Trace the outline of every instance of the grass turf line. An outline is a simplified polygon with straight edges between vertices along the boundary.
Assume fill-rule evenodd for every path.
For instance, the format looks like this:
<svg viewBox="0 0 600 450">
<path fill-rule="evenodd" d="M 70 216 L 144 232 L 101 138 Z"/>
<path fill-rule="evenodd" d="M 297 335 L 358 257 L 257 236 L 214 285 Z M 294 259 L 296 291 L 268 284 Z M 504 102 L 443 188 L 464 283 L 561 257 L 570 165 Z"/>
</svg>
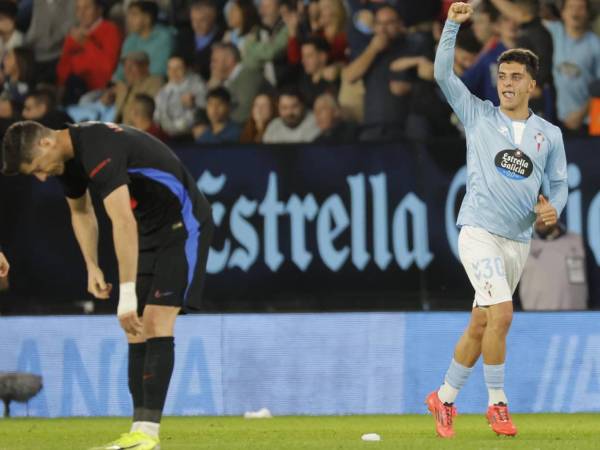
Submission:
<svg viewBox="0 0 600 450">
<path fill-rule="evenodd" d="M 429 415 L 284 417 L 248 420 L 236 417 L 166 417 L 161 428 L 161 450 L 190 450 L 194 449 L 231 450 L 247 450 L 251 449 L 270 450 L 321 449 L 325 450 L 346 449 L 437 449 L 485 450 L 510 449 L 547 450 L 551 449 L 584 450 L 600 449 L 600 414 L 516 414 L 512 416 L 520 431 L 516 438 L 498 437 L 490 430 L 483 415 L 460 415 L 454 424 L 457 435 L 453 440 L 442 440 L 435 436 L 433 419 Z M 108 442 L 129 428 L 130 421 L 124 418 L 13 419 L 0 420 L 0 450 L 82 450 Z M 361 434 L 375 432 L 381 435 L 381 442 L 362 442 Z"/>
</svg>

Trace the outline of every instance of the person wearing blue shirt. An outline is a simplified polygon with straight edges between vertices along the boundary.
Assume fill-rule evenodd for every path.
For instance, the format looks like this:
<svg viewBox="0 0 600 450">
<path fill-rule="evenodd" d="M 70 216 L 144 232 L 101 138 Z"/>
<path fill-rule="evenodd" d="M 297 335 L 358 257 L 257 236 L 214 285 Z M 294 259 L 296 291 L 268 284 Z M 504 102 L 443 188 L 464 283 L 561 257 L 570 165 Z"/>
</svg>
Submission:
<svg viewBox="0 0 600 450">
<path fill-rule="evenodd" d="M 537 56 L 529 50 L 519 48 L 506 51 L 498 57 L 497 88 L 500 104 L 499 108 L 472 95 L 453 71 L 455 38 L 461 23 L 467 21 L 473 13 L 472 5 L 454 2 L 450 7 L 434 63 L 434 76 L 453 110 L 464 125 L 467 145 L 467 187 L 457 222 L 461 228 L 458 245 L 460 258 L 475 292 L 471 321 L 455 348 L 454 355 L 442 386 L 428 395 L 426 403 L 435 420 L 437 434 L 445 438 L 454 436 L 453 419 L 456 414 L 454 402 L 479 357 L 483 356 L 484 375 L 489 397 L 486 417 L 493 431 L 500 435 L 514 436 L 517 432 L 508 411 L 508 401 L 504 392 L 504 364 L 506 353 L 506 338 L 512 319 L 512 296 L 520 277 L 528 254 L 533 224 L 536 220 L 547 225 L 555 224 L 566 202 L 568 192 L 565 150 L 560 129 L 534 114 L 529 108 L 530 98 L 535 89 L 539 62 Z M 548 198 L 539 194 L 543 179 L 549 186 Z"/>
<path fill-rule="evenodd" d="M 548 21 L 544 22 L 552 37 L 554 49 L 553 60 L 553 73 L 557 96 L 557 113 L 559 119 L 567 130 L 579 131 L 584 124 L 588 112 L 588 104 L 590 95 L 589 86 L 595 80 L 600 79 L 600 38 L 588 29 L 589 7 L 588 0 L 565 0 L 561 2 L 561 21 Z"/>
<path fill-rule="evenodd" d="M 127 28 L 129 32 L 122 45 L 121 56 L 123 57 L 133 52 L 144 51 L 150 56 L 150 74 L 165 77 L 167 70 L 167 63 L 174 47 L 174 33 L 169 27 L 156 23 L 158 12 L 158 6 L 155 1 L 145 0 L 135 0 L 129 6 L 127 12 Z M 113 78 L 116 80 L 124 81 L 124 66 L 122 60 L 118 66 Z"/>
<path fill-rule="evenodd" d="M 204 124 L 194 127 L 194 135 L 197 143 L 232 143 L 239 142 L 241 131 L 241 126 L 231 120 L 231 97 L 226 88 L 218 87 L 209 91 L 206 98 L 206 113 L 209 123 L 205 125 Z"/>
</svg>

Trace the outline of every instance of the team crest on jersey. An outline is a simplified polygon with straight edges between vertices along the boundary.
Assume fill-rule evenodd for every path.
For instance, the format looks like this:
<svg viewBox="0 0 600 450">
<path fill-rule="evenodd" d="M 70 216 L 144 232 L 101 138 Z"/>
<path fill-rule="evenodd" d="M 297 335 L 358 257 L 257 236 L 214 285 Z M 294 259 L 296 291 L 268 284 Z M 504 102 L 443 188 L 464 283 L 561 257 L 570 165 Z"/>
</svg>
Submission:
<svg viewBox="0 0 600 450">
<path fill-rule="evenodd" d="M 524 152 L 519 149 L 507 149 L 499 152 L 495 158 L 495 164 L 498 171 L 504 176 L 513 180 L 522 180 L 527 178 L 533 173 L 533 164 L 531 160 Z"/>
<path fill-rule="evenodd" d="M 539 152 L 543 143 L 545 140 L 544 135 L 540 132 L 538 132 L 534 137 L 534 138 L 536 142 L 536 148 L 537 152 Z"/>
</svg>

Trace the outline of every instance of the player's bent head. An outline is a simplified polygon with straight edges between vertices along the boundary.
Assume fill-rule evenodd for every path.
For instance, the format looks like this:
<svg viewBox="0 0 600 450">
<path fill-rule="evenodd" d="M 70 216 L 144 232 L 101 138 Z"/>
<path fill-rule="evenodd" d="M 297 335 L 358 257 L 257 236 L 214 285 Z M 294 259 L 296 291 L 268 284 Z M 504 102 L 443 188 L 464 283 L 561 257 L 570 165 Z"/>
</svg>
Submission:
<svg viewBox="0 0 600 450">
<path fill-rule="evenodd" d="M 5 175 L 16 175 L 20 173 L 31 173 L 23 169 L 29 166 L 37 159 L 46 155 L 46 148 L 52 145 L 52 130 L 34 121 L 28 120 L 15 123 L 9 127 L 4 136 L 2 144 L 2 173 Z M 42 162 L 45 170 L 47 156 Z"/>
</svg>

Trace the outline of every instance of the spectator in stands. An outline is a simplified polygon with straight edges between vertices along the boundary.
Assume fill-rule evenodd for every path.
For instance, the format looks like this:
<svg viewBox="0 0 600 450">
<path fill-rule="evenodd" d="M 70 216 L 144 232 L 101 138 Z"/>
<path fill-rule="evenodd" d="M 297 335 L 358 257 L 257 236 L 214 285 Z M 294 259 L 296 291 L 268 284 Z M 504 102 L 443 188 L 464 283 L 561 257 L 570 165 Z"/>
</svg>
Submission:
<svg viewBox="0 0 600 450">
<path fill-rule="evenodd" d="M 394 138 L 404 134 L 404 128 L 410 107 L 410 95 L 412 84 L 417 78 L 414 68 L 394 73 L 390 68 L 390 64 L 399 57 L 431 56 L 432 49 L 426 48 L 421 42 L 412 40 L 408 37 L 401 19 L 396 10 L 388 5 L 383 5 L 377 11 L 375 18 L 375 31 L 370 43 L 362 53 L 343 70 L 342 75 L 346 81 L 353 83 L 362 79 L 365 85 L 364 130 L 361 134 L 361 140 L 382 140 Z"/>
<path fill-rule="evenodd" d="M 246 67 L 263 71 L 263 74 L 266 80 L 273 85 L 276 85 L 278 81 L 284 80 L 289 71 L 286 52 L 288 36 L 287 28 L 280 15 L 280 0 L 260 0 L 259 7 L 259 13 L 261 22 L 254 32 L 250 34 L 246 40 L 242 53 L 242 61 Z"/>
<path fill-rule="evenodd" d="M 588 293 L 588 282 L 585 249 L 581 236 L 567 231 L 560 222 L 550 227 L 536 221 L 534 237 L 531 241 L 529 256 L 524 267 L 519 286 L 519 291 L 522 307 L 526 310 L 580 310 L 587 309 Z"/>
<path fill-rule="evenodd" d="M 22 46 L 24 41 L 24 38 L 22 33 L 16 29 L 16 24 L 17 6 L 15 2 L 10 0 L 0 0 L 0 60 L 4 57 L 8 50 Z"/>
<path fill-rule="evenodd" d="M 24 47 L 17 47 L 8 51 L 4 57 L 1 78 L 3 79 L 2 90 L 0 94 L 0 118 L 4 119 L 0 125 L 0 131 L 3 132 L 11 120 L 17 119 L 20 114 L 25 99 L 31 87 L 31 83 L 34 69 L 33 55 L 31 51 Z"/>
<path fill-rule="evenodd" d="M 488 100 L 492 101 L 494 105 L 499 105 L 499 100 L 496 87 L 497 71 L 497 60 L 501 53 L 511 48 L 515 48 L 516 44 L 518 29 L 518 23 L 513 20 L 509 17 L 504 15 L 499 15 L 497 26 L 499 33 L 499 40 L 477 59 L 474 65 L 469 68 L 462 76 L 462 80 L 472 93 L 483 100 Z"/>
<path fill-rule="evenodd" d="M 233 143 L 239 141 L 241 130 L 240 126 L 231 120 L 231 97 L 228 91 L 223 87 L 218 87 L 209 91 L 206 98 L 206 112 L 208 119 L 208 124 L 201 124 L 194 127 L 194 136 L 197 143 Z"/>
<path fill-rule="evenodd" d="M 323 37 L 329 44 L 329 60 L 333 63 L 345 63 L 348 59 L 348 40 L 346 32 L 347 24 L 347 14 L 342 0 L 318 0 L 318 29 L 309 34 Z M 289 11 L 283 16 L 287 26 L 289 35 L 288 44 L 288 60 L 290 64 L 299 64 L 301 60 L 301 42 L 310 36 L 301 34 L 300 24 L 301 16 L 298 11 Z"/>
<path fill-rule="evenodd" d="M 191 69 L 202 76 L 204 80 L 208 80 L 210 76 L 210 67 L 212 48 L 213 44 L 221 41 L 224 31 L 218 20 L 219 14 L 215 0 L 194 0 L 190 7 L 190 18 L 191 28 L 184 28 L 179 30 L 177 40 L 176 53 L 182 56 Z"/>
<path fill-rule="evenodd" d="M 321 94 L 325 92 L 331 92 L 337 95 L 339 87 L 339 80 L 335 78 L 338 72 L 329 70 L 327 65 L 329 46 L 326 40 L 318 35 L 309 39 L 302 44 L 302 64 L 303 70 L 299 82 L 299 89 L 305 100 L 308 107 L 312 107 L 316 98 Z"/>
<path fill-rule="evenodd" d="M 247 121 L 242 131 L 240 139 L 240 143 L 261 143 L 263 140 L 263 136 L 266 129 L 269 124 L 274 118 L 276 114 L 276 105 L 273 97 L 267 93 L 260 93 L 255 98 L 253 102 L 250 118 Z"/>
<path fill-rule="evenodd" d="M 31 23 L 25 36 L 25 44 L 33 49 L 36 67 L 35 80 L 37 82 L 56 83 L 56 69 L 65 38 L 75 23 L 75 0 L 33 0 Z"/>
<path fill-rule="evenodd" d="M 64 104 L 70 104 L 75 103 L 83 93 L 92 90 L 104 88 L 110 80 L 118 62 L 121 43 L 121 35 L 116 25 L 102 18 L 103 8 L 99 0 L 76 0 L 76 11 L 77 25 L 72 28 L 64 43 L 61 56 L 57 68 L 57 77 L 59 85 L 64 89 Z"/>
<path fill-rule="evenodd" d="M 530 107 L 533 111 L 549 120 L 553 120 L 555 115 L 554 92 L 552 73 L 553 48 L 552 39 L 548 31 L 543 25 L 539 15 L 539 0 L 490 0 L 502 15 L 510 18 L 519 24 L 519 30 L 515 47 L 530 49 L 539 57 L 539 69 L 536 81 L 536 87 L 530 98 Z"/>
<path fill-rule="evenodd" d="M 491 4 L 490 0 L 481 0 L 474 8 L 474 12 L 472 18 L 472 30 L 475 37 L 479 42 L 481 46 L 480 54 L 485 54 L 491 49 L 495 47 L 498 39 L 497 24 L 499 13 L 497 9 Z"/>
<path fill-rule="evenodd" d="M 313 110 L 317 125 L 321 133 L 316 137 L 315 142 L 328 144 L 345 143 L 355 143 L 357 139 L 358 131 L 356 124 L 344 120 L 342 116 L 342 110 L 334 95 L 328 92 L 318 95 L 315 101 Z"/>
<path fill-rule="evenodd" d="M 263 143 L 288 143 L 311 142 L 319 135 L 320 131 L 316 123 L 315 118 L 312 112 L 308 111 L 300 93 L 295 87 L 286 87 L 281 90 L 278 100 L 278 109 L 279 117 L 271 121 L 267 128 L 263 137 Z"/>
<path fill-rule="evenodd" d="M 135 127 L 152 135 L 162 141 L 167 141 L 168 137 L 164 131 L 161 128 L 153 119 L 155 112 L 155 102 L 153 98 L 146 94 L 136 94 L 133 102 L 131 118 L 131 124 Z"/>
<path fill-rule="evenodd" d="M 231 95 L 232 99 L 232 107 L 231 116 L 234 121 L 239 124 L 243 124 L 249 117 L 253 99 L 261 88 L 265 83 L 262 73 L 256 70 L 246 68 L 241 62 L 239 51 L 236 46 L 231 43 L 218 43 L 213 46 L 211 61 L 211 77 L 208 84 L 209 89 L 221 86 L 227 88 Z"/>
<path fill-rule="evenodd" d="M 588 113 L 588 106 L 590 95 L 589 86 L 595 80 L 600 79 L 600 37 L 589 31 L 588 27 L 589 11 L 589 0 L 562 0 L 560 4 L 560 10 L 562 21 L 548 21 L 544 23 L 553 37 L 554 50 L 553 67 L 554 80 L 557 93 L 557 117 L 567 130 L 575 132 L 583 132 Z"/>
<path fill-rule="evenodd" d="M 52 129 L 64 129 L 67 123 L 72 123 L 73 119 L 65 112 L 57 108 L 57 103 L 56 92 L 50 86 L 43 88 L 39 88 L 28 94 L 25 100 L 22 112 L 22 118 L 29 120 L 34 120 Z"/>
<path fill-rule="evenodd" d="M 239 49 L 240 53 L 244 51 L 245 42 L 251 34 L 257 31 L 260 21 L 258 12 L 253 0 L 231 0 L 228 4 L 226 9 L 228 30 L 223 37 L 223 42 L 231 43 Z"/>
<path fill-rule="evenodd" d="M 122 46 L 121 55 L 125 55 L 134 51 L 143 51 L 150 56 L 150 74 L 164 77 L 166 74 L 168 59 L 172 52 L 174 44 L 174 36 L 171 29 L 161 24 L 156 23 L 158 15 L 158 6 L 156 2 L 152 0 L 135 0 L 129 4 L 127 11 L 127 27 L 128 33 Z M 114 76 L 115 80 L 124 80 L 123 65 L 121 61 Z"/>
<path fill-rule="evenodd" d="M 475 36 L 472 29 L 468 28 L 461 28 L 458 33 L 456 38 L 454 71 L 458 76 L 462 76 L 466 70 L 467 70 L 474 64 L 481 49 L 481 46 L 478 40 Z"/>
<path fill-rule="evenodd" d="M 117 81 L 115 87 L 115 93 L 116 121 L 131 125 L 133 124 L 132 117 L 134 102 L 136 94 L 145 94 L 154 98 L 159 91 L 162 85 L 162 81 L 161 77 L 155 75 L 151 75 L 149 71 L 149 56 L 144 52 L 132 52 L 124 57 L 124 81 Z"/>
<path fill-rule="evenodd" d="M 205 83 L 199 75 L 188 70 L 182 56 L 173 56 L 169 59 L 167 68 L 168 83 L 162 87 L 156 97 L 156 110 L 154 118 L 164 131 L 171 136 L 189 135 L 196 119 L 196 111 L 205 107 L 206 89 Z"/>
</svg>

